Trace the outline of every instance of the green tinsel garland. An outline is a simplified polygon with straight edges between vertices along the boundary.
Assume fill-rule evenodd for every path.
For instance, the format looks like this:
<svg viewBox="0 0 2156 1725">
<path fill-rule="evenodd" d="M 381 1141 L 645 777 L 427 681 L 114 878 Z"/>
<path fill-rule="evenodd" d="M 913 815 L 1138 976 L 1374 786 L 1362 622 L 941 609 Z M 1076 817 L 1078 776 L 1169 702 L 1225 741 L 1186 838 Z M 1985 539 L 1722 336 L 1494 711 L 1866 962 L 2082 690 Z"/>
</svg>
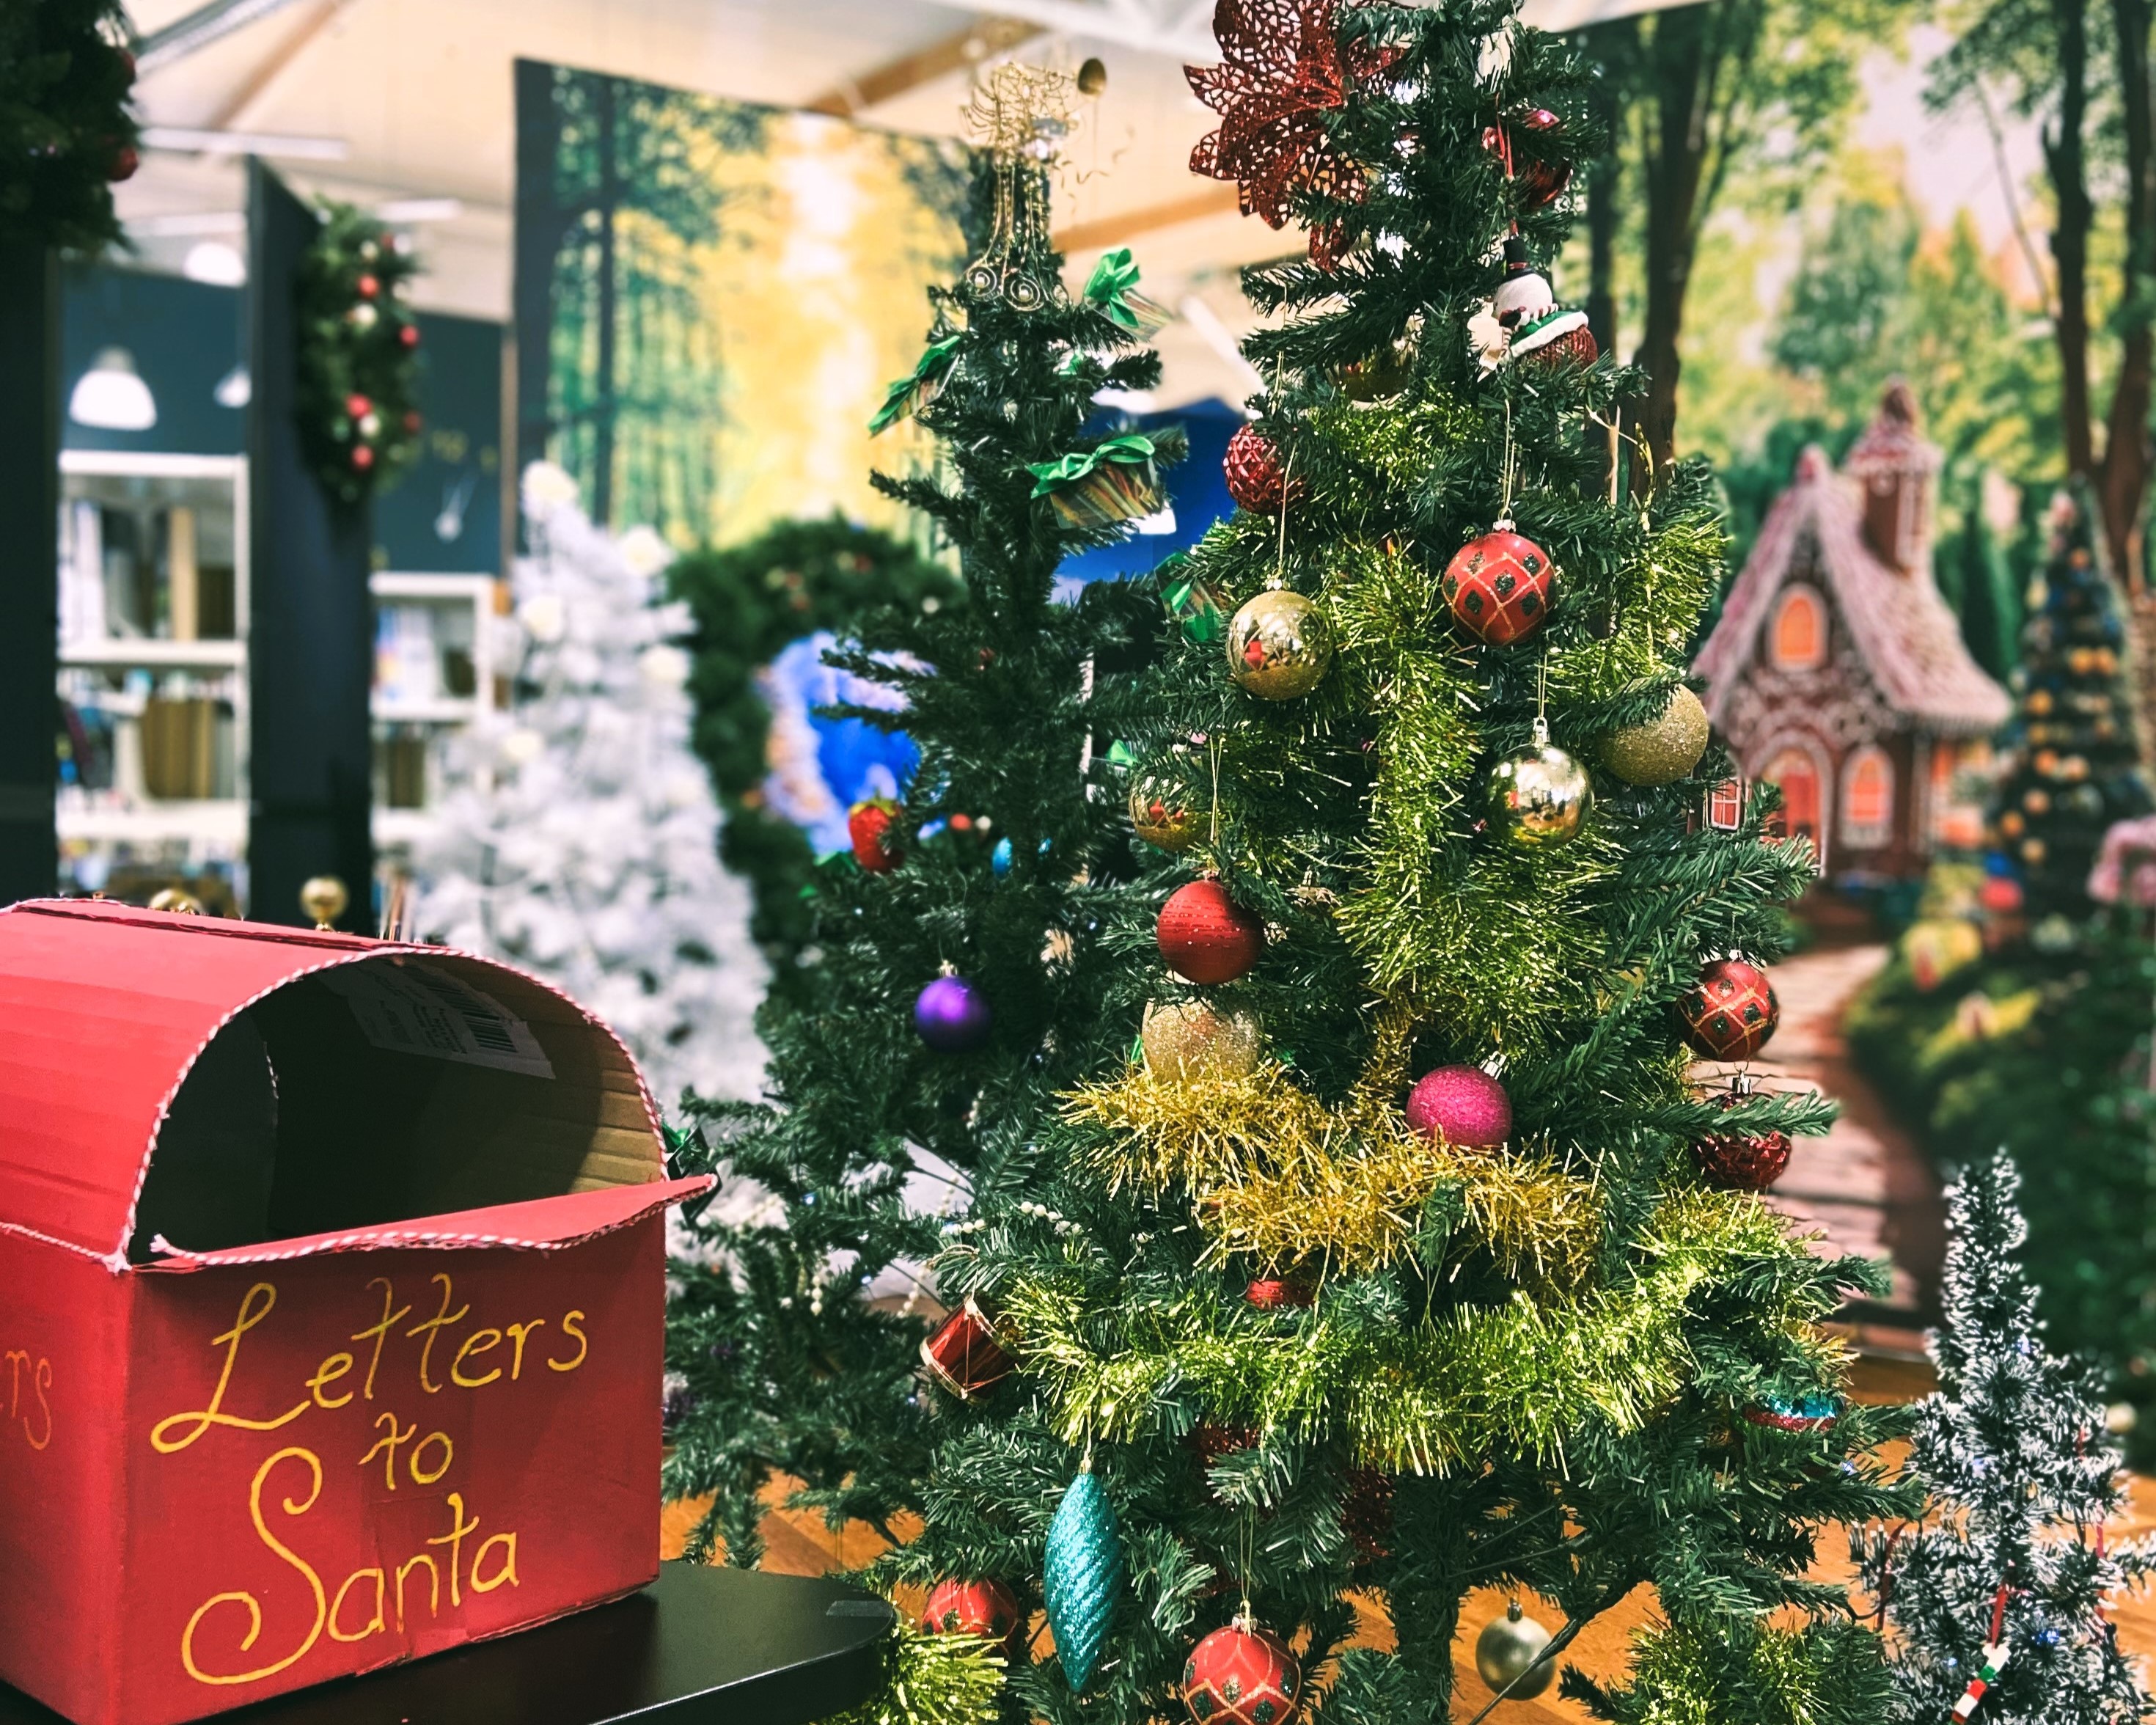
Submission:
<svg viewBox="0 0 2156 1725">
<path fill-rule="evenodd" d="M 134 58 L 121 44 L 127 34 L 125 14 L 116 0 L 18 0 L 0 8 L 0 242 L 94 251 L 121 238 L 110 186 L 132 175 L 137 162 L 138 129 L 127 108 L 136 74 Z"/>
<path fill-rule="evenodd" d="M 418 267 L 407 241 L 376 218 L 352 206 L 324 199 L 320 207 L 323 225 L 300 266 L 297 290 L 300 341 L 298 406 L 302 435 L 321 481 L 331 495 L 354 506 L 418 456 L 421 424 L 413 394 L 419 328 L 401 292 Z"/>
<path fill-rule="evenodd" d="M 972 1635 L 931 1634 L 901 1616 L 886 1645 L 886 1675 L 884 1687 L 868 1701 L 829 1720 L 826 1725 L 995 1725 L 1004 1677 L 1002 1656 L 993 1644 Z"/>
</svg>

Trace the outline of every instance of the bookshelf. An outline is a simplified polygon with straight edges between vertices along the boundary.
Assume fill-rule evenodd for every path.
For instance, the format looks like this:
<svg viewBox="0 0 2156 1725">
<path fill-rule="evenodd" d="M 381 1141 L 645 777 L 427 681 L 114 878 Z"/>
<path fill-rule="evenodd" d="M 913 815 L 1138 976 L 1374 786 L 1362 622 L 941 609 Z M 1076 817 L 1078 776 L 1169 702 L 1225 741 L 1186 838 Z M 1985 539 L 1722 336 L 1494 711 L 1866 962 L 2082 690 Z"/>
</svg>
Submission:
<svg viewBox="0 0 2156 1725">
<path fill-rule="evenodd" d="M 413 843 L 425 833 L 444 775 L 445 749 L 455 734 L 499 700 L 491 623 L 501 606 L 502 583 L 489 574 L 384 571 L 372 577 L 376 620 L 376 661 L 372 703 L 375 770 L 373 831 L 385 866 L 401 867 Z"/>
</svg>

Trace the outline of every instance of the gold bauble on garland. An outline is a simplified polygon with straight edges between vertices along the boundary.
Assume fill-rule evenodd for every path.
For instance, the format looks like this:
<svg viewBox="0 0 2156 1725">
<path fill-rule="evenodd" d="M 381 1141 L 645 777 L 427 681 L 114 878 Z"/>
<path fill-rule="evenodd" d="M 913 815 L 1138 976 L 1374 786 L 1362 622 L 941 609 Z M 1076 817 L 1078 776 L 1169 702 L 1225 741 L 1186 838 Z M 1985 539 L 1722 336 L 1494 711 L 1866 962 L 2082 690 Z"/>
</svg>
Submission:
<svg viewBox="0 0 2156 1725">
<path fill-rule="evenodd" d="M 1689 775 L 1703 755 L 1709 742 L 1710 721 L 1700 698 L 1689 689 L 1679 685 L 1662 716 L 1647 723 L 1620 728 L 1603 740 L 1598 752 L 1603 762 L 1617 777 L 1635 786 L 1656 787 L 1671 784 Z"/>
<path fill-rule="evenodd" d="M 1260 592 L 1236 611 L 1227 635 L 1226 655 L 1229 672 L 1242 687 L 1266 700 L 1284 701 L 1306 695 L 1322 680 L 1333 656 L 1332 630 L 1329 620 L 1312 600 L 1291 590 L 1279 588 Z"/>
<path fill-rule="evenodd" d="M 1139 839 L 1169 853 L 1180 853 L 1195 844 L 1202 835 L 1204 811 L 1196 807 L 1187 788 L 1170 776 L 1157 773 L 1142 774 L 1133 782 L 1127 804 L 1130 820 Z"/>
<path fill-rule="evenodd" d="M 1541 1659 L 1551 1640 L 1550 1633 L 1532 1619 L 1523 1616 L 1519 1601 L 1513 1600 L 1504 1616 L 1492 1620 L 1479 1635 L 1476 1646 L 1476 1670 L 1485 1683 L 1505 1702 L 1522 1702 L 1539 1696 L 1549 1687 L 1556 1675 L 1557 1661 Z"/>
<path fill-rule="evenodd" d="M 1488 819 L 1509 844 L 1524 849 L 1551 848 L 1568 842 L 1579 833 L 1594 804 L 1589 774 L 1576 759 L 1549 742 L 1546 724 L 1537 718 L 1531 747 L 1500 760 L 1491 770 L 1488 780 Z"/>
<path fill-rule="evenodd" d="M 1164 1077 L 1186 1080 L 1243 1076 L 1255 1070 L 1260 1055 L 1260 1034 L 1255 1021 L 1245 1014 L 1218 1011 L 1206 1002 L 1194 1001 L 1147 1004 L 1140 1035 L 1148 1068 Z"/>
</svg>

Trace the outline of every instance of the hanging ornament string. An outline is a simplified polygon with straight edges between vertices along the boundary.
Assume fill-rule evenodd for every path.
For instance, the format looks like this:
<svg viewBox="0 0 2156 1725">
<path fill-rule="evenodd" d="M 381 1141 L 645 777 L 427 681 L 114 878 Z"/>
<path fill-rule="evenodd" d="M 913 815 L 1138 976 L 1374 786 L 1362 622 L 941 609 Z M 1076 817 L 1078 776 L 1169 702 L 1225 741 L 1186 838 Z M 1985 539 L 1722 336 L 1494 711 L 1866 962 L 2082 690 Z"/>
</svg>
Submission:
<svg viewBox="0 0 2156 1725">
<path fill-rule="evenodd" d="M 1209 844 L 1217 850 L 1219 837 L 1221 742 L 1216 736 L 1207 739 L 1211 783 Z"/>
<path fill-rule="evenodd" d="M 1504 390 L 1504 433 L 1502 468 L 1502 498 L 1499 518 L 1493 526 L 1496 531 L 1512 531 L 1516 527 L 1512 515 L 1517 480 L 1517 454 L 1513 434 L 1511 374 L 1507 372 Z"/>
<path fill-rule="evenodd" d="M 1275 590 L 1286 588 L 1285 567 L 1288 516 L 1292 501 L 1292 475 L 1296 451 L 1291 446 L 1288 451 L 1284 466 L 1277 540 L 1276 567 L 1269 586 Z"/>
</svg>

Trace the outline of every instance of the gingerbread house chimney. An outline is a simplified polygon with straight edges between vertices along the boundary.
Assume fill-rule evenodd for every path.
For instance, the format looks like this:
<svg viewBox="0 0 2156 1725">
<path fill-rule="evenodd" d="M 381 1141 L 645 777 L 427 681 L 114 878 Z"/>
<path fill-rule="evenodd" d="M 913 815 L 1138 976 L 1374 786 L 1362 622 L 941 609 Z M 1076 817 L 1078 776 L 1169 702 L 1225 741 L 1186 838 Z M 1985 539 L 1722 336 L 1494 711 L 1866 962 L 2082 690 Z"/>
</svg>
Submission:
<svg viewBox="0 0 2156 1725">
<path fill-rule="evenodd" d="M 1863 536 L 1879 560 L 1905 575 L 1927 571 L 1931 559 L 1933 497 L 1943 453 L 1922 436 L 1916 399 L 1907 381 L 1897 377 L 1887 384 L 1876 418 L 1848 454 L 1842 470 L 1861 489 Z"/>
</svg>

